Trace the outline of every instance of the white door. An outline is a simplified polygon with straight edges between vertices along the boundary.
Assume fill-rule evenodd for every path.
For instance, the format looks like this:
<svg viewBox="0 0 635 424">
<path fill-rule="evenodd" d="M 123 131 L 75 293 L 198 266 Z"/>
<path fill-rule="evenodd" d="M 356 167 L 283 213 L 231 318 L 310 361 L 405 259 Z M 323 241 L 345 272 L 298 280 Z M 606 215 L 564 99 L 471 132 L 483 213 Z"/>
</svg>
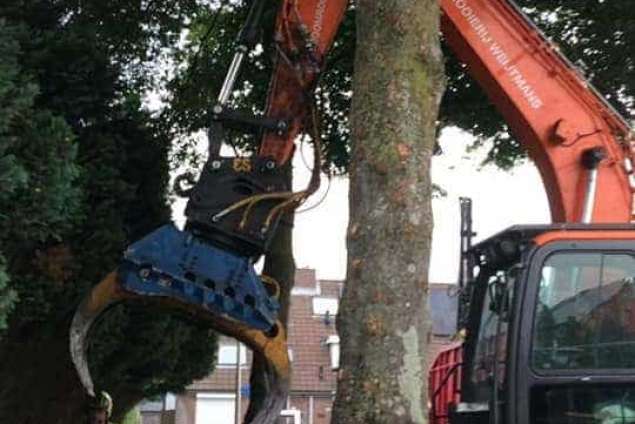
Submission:
<svg viewBox="0 0 635 424">
<path fill-rule="evenodd" d="M 235 395 L 230 393 L 198 393 L 196 401 L 196 411 L 195 424 L 233 424 L 235 419 Z"/>
</svg>

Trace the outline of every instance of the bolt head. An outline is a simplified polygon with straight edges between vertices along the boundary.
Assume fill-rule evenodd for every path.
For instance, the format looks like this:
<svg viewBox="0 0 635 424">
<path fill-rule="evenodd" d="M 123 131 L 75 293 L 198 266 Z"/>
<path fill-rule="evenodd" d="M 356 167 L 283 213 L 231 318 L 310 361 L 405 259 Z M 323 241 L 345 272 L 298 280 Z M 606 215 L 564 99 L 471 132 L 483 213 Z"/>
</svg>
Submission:
<svg viewBox="0 0 635 424">
<path fill-rule="evenodd" d="M 213 160 L 211 163 L 211 167 L 213 170 L 217 170 L 221 168 L 221 164 L 222 165 L 220 160 Z"/>
<path fill-rule="evenodd" d="M 577 131 L 576 127 L 566 120 L 560 119 L 555 125 L 552 131 L 551 139 L 554 143 L 558 144 L 569 143 L 575 140 L 577 136 Z"/>
<path fill-rule="evenodd" d="M 280 121 L 278 121 L 276 126 L 279 133 L 283 133 L 287 131 L 288 129 L 288 124 L 286 121 L 282 120 Z"/>
</svg>

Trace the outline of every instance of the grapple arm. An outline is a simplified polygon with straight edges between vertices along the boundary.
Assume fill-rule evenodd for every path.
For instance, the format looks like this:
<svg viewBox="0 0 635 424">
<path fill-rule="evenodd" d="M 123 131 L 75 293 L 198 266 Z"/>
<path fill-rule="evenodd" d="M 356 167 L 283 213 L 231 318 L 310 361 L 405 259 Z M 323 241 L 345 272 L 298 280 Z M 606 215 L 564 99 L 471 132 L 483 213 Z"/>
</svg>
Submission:
<svg viewBox="0 0 635 424">
<path fill-rule="evenodd" d="M 229 318 L 225 315 L 215 314 L 202 307 L 197 307 L 182 301 L 175 297 L 163 296 L 152 298 L 153 302 L 159 303 L 167 309 L 180 310 L 190 314 L 193 318 L 207 322 L 217 331 L 240 341 L 256 352 L 260 353 L 266 358 L 269 372 L 270 387 L 280 391 L 288 387 L 290 372 L 286 343 L 286 334 L 282 325 L 276 321 L 272 327 L 273 331 L 265 332 Z M 96 397 L 96 392 L 87 363 L 88 334 L 95 321 L 110 307 L 124 300 L 141 299 L 142 295 L 131 293 L 123 288 L 117 272 L 113 272 L 108 275 L 92 289 L 89 295 L 82 301 L 73 318 L 70 337 L 70 352 L 81 382 L 89 396 Z"/>
</svg>

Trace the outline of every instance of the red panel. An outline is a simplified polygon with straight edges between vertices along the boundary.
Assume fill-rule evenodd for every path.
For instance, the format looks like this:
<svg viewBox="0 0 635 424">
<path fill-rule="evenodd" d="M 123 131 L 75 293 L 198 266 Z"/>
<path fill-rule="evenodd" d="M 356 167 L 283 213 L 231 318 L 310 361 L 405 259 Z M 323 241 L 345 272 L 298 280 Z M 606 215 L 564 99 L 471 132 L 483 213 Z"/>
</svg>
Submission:
<svg viewBox="0 0 635 424">
<path fill-rule="evenodd" d="M 432 424 L 448 424 L 449 420 L 448 413 L 451 406 L 460 403 L 463 346 L 460 342 L 452 345 L 438 355 L 431 368 L 428 375 L 429 405 L 429 422 Z"/>
</svg>

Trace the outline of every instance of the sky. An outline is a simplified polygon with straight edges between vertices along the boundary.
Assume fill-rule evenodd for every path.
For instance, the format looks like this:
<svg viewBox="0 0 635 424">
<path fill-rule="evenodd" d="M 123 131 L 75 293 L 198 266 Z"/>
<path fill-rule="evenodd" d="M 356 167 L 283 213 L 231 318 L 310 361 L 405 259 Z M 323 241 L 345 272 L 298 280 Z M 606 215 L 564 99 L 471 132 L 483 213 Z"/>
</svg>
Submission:
<svg viewBox="0 0 635 424">
<path fill-rule="evenodd" d="M 432 179 L 448 193 L 446 197 L 433 200 L 434 226 L 429 281 L 440 283 L 456 283 L 458 272 L 460 241 L 459 235 L 460 223 L 459 197 L 471 197 L 473 201 L 473 225 L 477 234 L 475 242 L 516 224 L 548 223 L 550 219 L 549 209 L 545 192 L 538 173 L 533 164 L 528 162 L 509 171 L 503 171 L 492 166 L 480 167 L 486 150 L 466 153 L 465 148 L 472 139 L 470 135 L 455 128 L 443 131 L 440 141 L 444 154 L 433 158 Z M 346 271 L 346 256 L 345 237 L 348 220 L 348 181 L 344 178 L 333 179 L 324 200 L 314 209 L 297 215 L 294 231 L 294 254 L 297 266 L 315 268 L 319 279 L 344 279 Z M 309 177 L 309 172 L 297 154 L 294 166 L 296 190 L 304 187 Z M 311 206 L 320 200 L 327 189 L 328 183 L 323 181 L 321 190 L 308 201 L 307 206 Z"/>
<path fill-rule="evenodd" d="M 432 180 L 447 192 L 447 196 L 433 200 L 434 226 L 429 281 L 439 283 L 455 283 L 458 275 L 460 240 L 459 236 L 460 222 L 459 197 L 471 197 L 473 201 L 473 223 L 477 241 L 494 234 L 512 225 L 549 222 L 549 208 L 539 175 L 532 163 L 526 163 L 509 171 L 503 171 L 491 166 L 481 167 L 486 150 L 466 153 L 465 148 L 472 139 L 470 135 L 455 128 L 451 128 L 444 131 L 439 141 L 444 153 L 433 158 L 432 169 Z M 348 221 L 348 180 L 342 177 L 332 179 L 331 184 L 324 178 L 319 192 L 313 195 L 298 211 L 307 208 L 312 209 L 297 214 L 294 230 L 294 257 L 298 267 L 315 269 L 318 278 L 344 280 L 346 272 L 346 253 L 345 238 Z M 311 173 L 305 163 L 312 163 L 310 146 L 305 145 L 303 154 L 296 154 L 294 160 L 294 189 L 299 190 L 305 188 Z M 177 224 L 183 224 L 183 209 L 186 201 L 181 199 L 174 204 L 174 219 Z"/>
</svg>

